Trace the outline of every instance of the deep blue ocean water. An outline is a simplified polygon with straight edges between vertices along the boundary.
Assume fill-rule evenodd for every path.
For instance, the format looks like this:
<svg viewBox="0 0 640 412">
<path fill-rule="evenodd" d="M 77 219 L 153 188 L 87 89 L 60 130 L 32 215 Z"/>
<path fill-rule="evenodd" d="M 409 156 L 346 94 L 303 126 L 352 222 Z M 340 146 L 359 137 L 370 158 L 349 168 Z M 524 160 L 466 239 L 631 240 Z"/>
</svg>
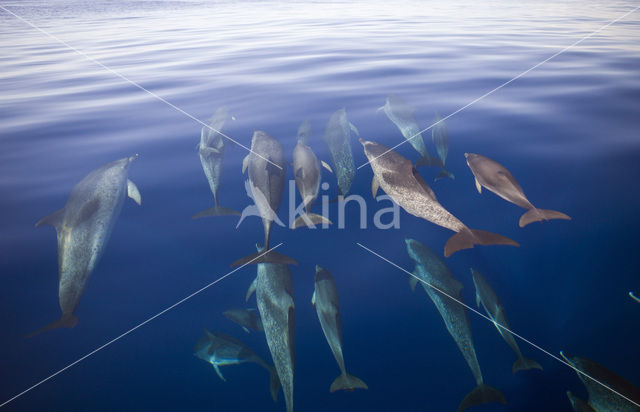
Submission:
<svg viewBox="0 0 640 412">
<path fill-rule="evenodd" d="M 250 217 L 237 228 L 234 216 L 195 220 L 190 217 L 214 202 L 196 151 L 201 125 L 0 8 L 0 331 L 0 403 L 14 396 L 230 271 L 231 261 L 253 252 L 264 236 L 259 218 Z M 309 143 L 320 159 L 330 160 L 322 136 L 329 115 L 343 107 L 364 138 L 392 146 L 404 140 L 385 114 L 375 112 L 390 94 L 398 94 L 416 109 L 415 117 L 422 129 L 432 124 L 436 112 L 449 114 L 636 7 L 634 2 L 398 2 L 326 2 L 66 1 L 4 1 L 0 5 L 204 122 L 222 105 L 237 119 L 224 127 L 227 134 L 248 147 L 254 129 L 265 130 L 281 142 L 290 161 L 299 123 L 311 119 L 313 130 Z M 443 205 L 472 228 L 486 229 L 515 239 L 522 247 L 491 246 L 462 251 L 445 260 L 463 286 L 463 300 L 476 307 L 469 267 L 482 271 L 501 298 L 513 330 L 555 355 L 564 350 L 599 362 L 640 386 L 639 305 L 627 296 L 629 290 L 639 291 L 640 121 L 640 11 L 631 14 L 447 120 L 450 142 L 448 167 L 457 177 L 433 183 L 437 168 L 419 169 Z M 368 199 L 367 229 L 360 229 L 357 207 L 348 204 L 345 229 L 318 230 L 273 228 L 272 243 L 301 263 L 293 269 L 296 309 L 296 352 L 295 411 L 452 411 L 475 385 L 469 369 L 431 301 L 420 287 L 411 294 L 407 275 L 356 245 L 358 241 L 409 271 L 413 269 L 403 238 L 414 237 L 440 254 L 451 232 L 402 212 L 399 229 L 379 230 L 372 226 L 373 213 L 381 207 L 370 195 L 371 167 L 358 169 L 352 191 Z M 247 334 L 221 315 L 225 309 L 244 306 L 244 295 L 257 270 L 249 265 L 4 406 L 8 410 L 149 410 L 284 411 L 283 394 L 275 405 L 269 397 L 267 374 L 254 364 L 224 367 L 224 383 L 209 365 L 193 356 L 193 347 L 204 327 L 236 336 L 271 361 L 262 333 Z M 55 229 L 33 227 L 39 219 L 63 206 L 73 186 L 97 166 L 139 152 L 128 176 L 142 192 L 142 207 L 127 199 L 102 259 L 92 275 L 76 313 L 80 320 L 76 328 L 51 331 L 29 339 L 24 336 L 59 317 Z M 474 411 L 570 411 L 566 389 L 585 399 L 587 393 L 573 370 L 519 340 L 521 351 L 542 364 L 544 371 L 510 372 L 515 356 L 489 321 L 469 312 L 475 346 L 485 381 L 503 392 L 509 404 L 477 407 Z M 328 389 L 338 371 L 311 303 L 316 263 L 332 272 L 339 290 L 347 370 L 367 382 L 370 390 L 330 394 Z M 563 211 L 574 219 L 517 226 L 522 210 L 485 190 L 478 195 L 464 152 L 482 153 L 509 168 L 535 206 Z M 232 146 L 226 153 L 220 203 L 239 210 L 250 204 L 240 167 L 246 150 Z M 351 143 L 357 167 L 367 161 L 355 136 Z M 320 194 L 336 196 L 336 176 L 323 172 L 330 188 Z M 414 162 L 418 155 L 407 143 L 396 150 Z M 288 216 L 288 190 L 279 214 Z M 424 133 L 425 142 L 434 155 L 430 132 Z M 337 219 L 337 204 L 331 204 L 330 218 Z"/>
</svg>

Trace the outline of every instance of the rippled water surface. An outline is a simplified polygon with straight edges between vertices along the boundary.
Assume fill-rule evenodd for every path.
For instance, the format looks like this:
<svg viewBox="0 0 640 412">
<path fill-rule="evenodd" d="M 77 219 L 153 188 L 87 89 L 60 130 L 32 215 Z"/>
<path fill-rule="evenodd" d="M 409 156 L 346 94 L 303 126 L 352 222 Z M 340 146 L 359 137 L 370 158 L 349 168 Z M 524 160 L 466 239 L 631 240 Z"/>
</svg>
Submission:
<svg viewBox="0 0 640 412">
<path fill-rule="evenodd" d="M 201 124 L 224 105 L 234 117 L 223 130 L 242 145 L 250 146 L 253 130 L 264 130 L 280 141 L 290 162 L 299 124 L 309 118 L 313 131 L 309 143 L 320 159 L 330 161 L 322 136 L 330 114 L 343 107 L 363 138 L 393 146 L 404 141 L 398 130 L 378 108 L 394 93 L 413 105 L 419 127 L 428 128 L 438 113 L 445 116 L 473 103 L 446 120 L 450 141 L 448 167 L 457 177 L 433 182 L 438 168 L 419 169 L 444 206 L 470 227 L 488 230 L 516 239 L 521 247 L 490 246 L 458 252 L 445 260 L 463 286 L 462 299 L 475 309 L 475 291 L 469 268 L 481 270 L 499 295 L 513 330 L 555 356 L 562 350 L 595 360 L 640 386 L 639 305 L 626 295 L 630 289 L 639 292 L 640 168 L 640 10 L 602 28 L 637 7 L 634 2 L 506 2 L 317 2 L 65 1 L 5 1 L 0 4 L 0 310 L 1 321 L 0 402 L 5 401 L 230 271 L 229 264 L 263 242 L 262 224 L 251 216 L 236 229 L 237 217 L 191 220 L 193 214 L 213 204 L 197 153 Z M 367 229 L 360 229 L 357 205 L 348 204 L 345 227 L 315 230 L 274 227 L 271 242 L 301 263 L 294 267 L 296 356 L 295 411 L 453 411 L 476 383 L 434 305 L 421 288 L 411 293 L 406 274 L 356 245 L 357 241 L 407 270 L 414 270 L 403 238 L 414 237 L 440 254 L 451 232 L 402 211 L 399 230 L 373 228 L 373 213 L 385 205 L 370 198 L 371 166 L 359 168 L 351 191 L 367 199 Z M 254 364 L 223 367 L 226 383 L 192 353 L 203 327 L 236 336 L 271 361 L 262 333 L 247 334 L 220 314 L 224 310 L 245 305 L 244 295 L 257 270 L 249 265 L 5 405 L 7 410 L 285 410 L 283 395 L 275 405 L 269 397 L 266 373 Z M 107 246 L 77 308 L 78 326 L 24 337 L 59 317 L 56 236 L 53 228 L 33 228 L 38 219 L 64 206 L 73 186 L 99 165 L 139 152 L 128 174 L 143 194 L 141 208 L 127 199 Z M 573 370 L 521 340 L 519 348 L 545 368 L 511 374 L 514 355 L 490 322 L 469 311 L 474 343 L 485 382 L 503 391 L 508 403 L 474 407 L 478 411 L 570 411 L 566 390 L 586 399 L 586 391 Z M 367 383 L 370 390 L 329 394 L 329 385 L 339 373 L 311 304 L 316 263 L 329 269 L 339 290 L 346 368 Z M 479 196 L 463 153 L 482 153 L 507 166 L 536 206 L 563 211 L 574 219 L 517 226 L 522 209 L 485 190 Z M 241 168 L 247 150 L 232 144 L 226 153 L 220 199 L 225 206 L 240 210 L 249 204 Z M 583 41 L 485 97 L 481 97 L 588 35 Z M 367 162 L 355 135 L 351 141 L 356 167 Z M 331 186 L 320 195 L 336 196 L 336 177 L 324 171 L 323 178 Z M 395 150 L 415 162 L 418 154 L 406 143 Z M 286 190 L 279 216 L 287 220 L 290 192 Z M 435 154 L 429 130 L 423 134 L 430 152 Z M 330 204 L 330 219 L 337 220 L 338 204 Z"/>
</svg>

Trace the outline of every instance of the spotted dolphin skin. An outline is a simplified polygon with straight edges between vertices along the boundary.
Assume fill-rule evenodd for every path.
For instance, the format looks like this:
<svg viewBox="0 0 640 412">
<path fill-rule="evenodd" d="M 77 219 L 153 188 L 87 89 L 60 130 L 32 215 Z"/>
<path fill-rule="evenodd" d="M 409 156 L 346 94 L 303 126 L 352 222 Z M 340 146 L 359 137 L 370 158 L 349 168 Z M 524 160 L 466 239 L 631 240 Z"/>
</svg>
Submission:
<svg viewBox="0 0 640 412">
<path fill-rule="evenodd" d="M 509 346 L 511 347 L 518 357 L 514 363 L 512 369 L 513 374 L 521 370 L 527 370 L 533 368 L 543 370 L 540 364 L 533 360 L 523 356 L 512 334 L 504 328 L 510 329 L 504 308 L 494 291 L 484 276 L 474 269 L 471 269 L 472 276 L 476 291 L 476 303 L 478 307 L 482 306 L 487 314 L 493 321 L 500 334 Z"/>
<path fill-rule="evenodd" d="M 220 367 L 245 363 L 255 363 L 266 369 L 270 376 L 270 393 L 273 400 L 277 401 L 280 384 L 275 368 L 267 363 L 250 348 L 240 341 L 230 336 L 220 333 L 212 333 L 204 328 L 205 335 L 199 339 L 194 348 L 194 355 L 199 358 L 211 364 L 222 381 L 226 381 L 221 372 Z"/>
<path fill-rule="evenodd" d="M 203 170 L 207 179 L 214 198 L 214 207 L 202 211 L 193 216 L 194 219 L 202 217 L 211 216 L 240 215 L 238 211 L 223 207 L 219 205 L 218 194 L 221 180 L 223 159 L 226 146 L 225 137 L 219 132 L 224 126 L 229 117 L 228 109 L 221 106 L 210 119 L 209 126 L 203 126 L 201 133 L 201 138 L 198 151 Z"/>
<path fill-rule="evenodd" d="M 251 153 L 244 158 L 242 167 L 243 173 L 248 169 L 249 182 L 255 203 L 262 220 L 265 236 L 265 246 L 263 252 L 249 255 L 235 261 L 231 266 L 239 266 L 249 263 L 255 263 L 268 262 L 288 264 L 297 264 L 296 260 L 273 251 L 269 251 L 269 240 L 273 221 L 277 219 L 277 213 L 280 207 L 285 186 L 286 172 L 286 162 L 281 144 L 275 139 L 263 131 L 254 131 L 251 146 Z"/>
<path fill-rule="evenodd" d="M 411 162 L 396 152 L 380 144 L 360 139 L 374 174 L 372 182 L 372 190 L 374 198 L 379 186 L 400 206 L 409 213 L 455 232 L 445 245 L 444 254 L 446 258 L 460 249 L 473 248 L 475 244 L 488 245 L 495 245 L 499 244 L 519 246 L 516 242 L 506 237 L 493 233 L 469 228 L 462 222 L 454 216 L 439 203 L 433 191 L 426 183 L 413 166 Z"/>
<path fill-rule="evenodd" d="M 330 273 L 325 269 L 316 265 L 315 288 L 312 297 L 312 303 L 315 307 L 323 332 L 340 369 L 341 373 L 330 386 L 330 392 L 341 390 L 368 389 L 367 385 L 360 379 L 346 372 L 342 350 L 342 332 L 340 316 L 340 309 L 337 290 L 334 280 Z"/>
<path fill-rule="evenodd" d="M 268 346 L 284 392 L 287 412 L 293 412 L 293 398 L 295 363 L 294 329 L 295 319 L 295 310 L 293 290 L 293 280 L 289 268 L 286 264 L 272 263 L 259 263 L 257 267 L 257 276 L 250 286 L 246 296 L 247 301 L 255 290 L 257 305 L 262 321 Z M 262 248 L 258 247 L 258 251 L 263 252 Z"/>
<path fill-rule="evenodd" d="M 359 134 L 355 126 L 348 121 L 345 108 L 341 108 L 332 114 L 327 124 L 323 138 L 328 147 L 334 171 L 338 180 L 339 195 L 346 196 L 350 189 L 356 172 L 350 141 L 350 132 L 353 131 L 357 136 Z"/>
<path fill-rule="evenodd" d="M 75 326 L 77 319 L 74 314 L 89 278 L 104 251 L 114 225 L 120 213 L 126 196 L 130 197 L 140 206 L 141 196 L 135 184 L 127 178 L 129 166 L 139 155 L 135 155 L 106 164 L 93 171 L 74 186 L 64 208 L 52 213 L 38 222 L 35 226 L 49 225 L 54 226 L 57 233 L 59 285 L 59 303 L 62 313 L 61 318 L 28 336 L 33 336 L 49 329 Z"/>
<path fill-rule="evenodd" d="M 498 402 L 506 404 L 506 400 L 500 391 L 484 383 L 479 364 L 476 355 L 468 318 L 464 306 L 460 304 L 462 284 L 454 278 L 446 264 L 430 249 L 418 241 L 411 239 L 405 239 L 408 254 L 415 263 L 414 276 L 410 278 L 410 287 L 414 289 L 418 279 L 440 313 L 447 329 L 455 341 L 472 372 L 477 384 L 476 388 L 466 395 L 458 407 L 459 412 L 476 405 Z M 447 296 L 439 291 L 445 292 Z M 458 302 L 450 298 L 455 298 Z"/>
<path fill-rule="evenodd" d="M 407 104 L 402 98 L 396 95 L 391 95 L 386 100 L 385 105 L 379 108 L 378 111 L 383 111 L 387 116 L 398 128 L 403 136 L 422 157 L 416 162 L 416 166 L 443 166 L 442 162 L 429 154 L 414 116 L 415 109 Z"/>
<path fill-rule="evenodd" d="M 320 163 L 311 148 L 300 139 L 294 149 L 293 156 L 293 167 L 296 184 L 302 198 L 305 209 L 305 213 L 298 217 L 293 224 L 293 229 L 304 226 L 313 227 L 317 224 L 332 224 L 330 220 L 321 215 L 311 213 L 311 208 L 318 195 L 321 178 L 321 172 Z M 331 170 L 329 166 L 322 162 L 323 166 L 329 170 Z"/>
<path fill-rule="evenodd" d="M 264 331 L 264 330 L 260 316 L 256 309 L 250 308 L 248 309 L 242 308 L 238 309 L 230 309 L 223 312 L 223 314 L 225 317 L 241 326 L 245 332 L 249 333 L 249 329 L 257 331 Z"/>
<path fill-rule="evenodd" d="M 448 156 L 449 142 L 448 130 L 444 121 L 437 113 L 432 130 L 432 139 L 439 157 L 442 163 L 442 171 L 435 177 L 434 181 L 437 181 L 443 178 L 455 179 L 454 174 L 445 169 L 446 160 Z"/>
<path fill-rule="evenodd" d="M 557 219 L 572 220 L 569 216 L 561 212 L 552 210 L 538 209 L 528 200 L 519 184 L 509 171 L 502 165 L 487 157 L 478 154 L 470 153 L 465 153 L 466 161 L 474 176 L 476 187 L 479 193 L 481 192 L 481 187 L 484 187 L 502 198 L 523 208 L 529 210 L 522 215 L 519 221 L 519 226 L 523 227 L 530 223 L 545 220 Z"/>
</svg>

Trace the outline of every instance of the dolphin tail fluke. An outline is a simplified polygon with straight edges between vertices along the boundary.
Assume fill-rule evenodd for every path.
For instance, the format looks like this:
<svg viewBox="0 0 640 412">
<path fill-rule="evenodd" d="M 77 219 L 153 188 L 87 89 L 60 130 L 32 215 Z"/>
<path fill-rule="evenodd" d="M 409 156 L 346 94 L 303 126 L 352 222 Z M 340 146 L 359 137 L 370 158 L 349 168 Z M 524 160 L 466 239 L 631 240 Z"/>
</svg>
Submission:
<svg viewBox="0 0 640 412">
<path fill-rule="evenodd" d="M 531 359 L 523 357 L 521 357 L 515 361 L 513 365 L 512 371 L 514 374 L 519 371 L 523 370 L 536 369 L 543 370 L 542 366 L 537 362 Z"/>
<path fill-rule="evenodd" d="M 192 216 L 193 219 L 196 219 L 204 217 L 217 216 L 239 216 L 242 214 L 235 210 L 221 206 L 216 206 L 211 208 L 204 210 Z"/>
<path fill-rule="evenodd" d="M 338 390 L 343 390 L 352 391 L 356 389 L 368 389 L 368 387 L 363 381 L 356 377 L 347 373 L 344 373 L 337 377 L 331 385 L 330 388 L 330 392 L 334 392 Z"/>
<path fill-rule="evenodd" d="M 455 179 L 455 178 L 454 174 L 447 170 L 443 168 L 441 172 L 435 177 L 434 181 L 436 181 L 440 180 L 444 178 L 449 178 L 453 180 Z"/>
<path fill-rule="evenodd" d="M 276 370 L 273 366 L 270 366 L 269 370 L 270 376 L 270 393 L 272 398 L 274 402 L 277 402 L 278 398 L 278 394 L 281 386 L 280 380 Z"/>
<path fill-rule="evenodd" d="M 470 407 L 478 405 L 499 402 L 506 405 L 506 401 L 503 394 L 498 390 L 486 384 L 482 383 L 464 397 L 458 408 L 458 412 L 465 410 Z"/>
<path fill-rule="evenodd" d="M 561 212 L 556 211 L 552 210 L 538 209 L 534 208 L 529 210 L 521 216 L 519 222 L 519 226 L 523 227 L 529 224 L 529 223 L 546 220 L 557 219 L 571 220 L 571 217 Z"/>
<path fill-rule="evenodd" d="M 296 260 L 290 257 L 276 252 L 272 250 L 267 250 L 252 254 L 244 257 L 237 260 L 231 264 L 231 268 L 232 267 L 240 266 L 248 264 L 269 263 L 288 264 L 297 265 L 298 263 Z"/>
<path fill-rule="evenodd" d="M 428 154 L 426 154 L 417 160 L 415 166 L 417 167 L 424 166 L 428 166 L 443 167 L 443 164 L 441 160 L 437 158 L 433 157 Z"/>
<path fill-rule="evenodd" d="M 62 328 L 62 327 L 71 328 L 75 326 L 78 322 L 78 318 L 72 314 L 64 315 L 59 319 L 28 335 L 27 334 L 27 338 L 29 338 L 40 334 L 43 332 L 53 329 Z"/>
<path fill-rule="evenodd" d="M 451 236 L 445 245 L 444 256 L 447 257 L 459 250 L 473 248 L 475 244 L 484 245 L 506 245 L 519 246 L 519 244 L 511 239 L 501 235 L 486 231 L 469 229 L 463 229 L 463 230 Z"/>
<path fill-rule="evenodd" d="M 306 224 L 308 219 L 312 225 L 329 224 L 333 224 L 330 220 L 321 215 L 310 213 L 300 216 L 295 220 L 292 228 L 295 229 L 299 227 L 313 227 Z"/>
</svg>

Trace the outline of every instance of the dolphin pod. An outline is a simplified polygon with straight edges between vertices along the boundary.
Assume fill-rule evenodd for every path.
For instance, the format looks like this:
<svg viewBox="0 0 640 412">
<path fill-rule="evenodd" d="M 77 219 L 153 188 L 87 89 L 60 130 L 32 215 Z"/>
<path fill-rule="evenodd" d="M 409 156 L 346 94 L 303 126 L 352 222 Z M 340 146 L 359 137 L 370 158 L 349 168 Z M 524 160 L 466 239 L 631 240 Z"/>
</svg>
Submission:
<svg viewBox="0 0 640 412">
<path fill-rule="evenodd" d="M 419 278 L 422 285 L 441 315 L 448 331 L 456 343 L 469 366 L 475 379 L 477 387 L 465 396 L 458 408 L 458 412 L 462 411 L 472 406 L 489 403 L 498 402 L 506 404 L 506 400 L 500 391 L 484 383 L 483 378 L 476 355 L 467 314 L 464 306 L 460 304 L 462 284 L 454 278 L 446 264 L 439 258 L 437 254 L 421 243 L 413 239 L 405 239 L 408 254 L 415 264 L 414 277 L 410 277 L 410 286 L 414 290 Z"/>
<path fill-rule="evenodd" d="M 528 200 L 519 184 L 508 170 L 503 166 L 493 160 L 481 155 L 472 153 L 465 153 L 466 161 L 474 176 L 477 190 L 481 194 L 481 187 L 483 186 L 500 197 L 523 208 L 529 210 L 520 217 L 519 226 L 523 227 L 530 223 L 545 220 L 557 219 L 572 220 L 569 216 L 561 212 L 552 210 L 538 209 Z"/>
<path fill-rule="evenodd" d="M 135 184 L 126 177 L 131 162 L 139 156 L 134 155 L 107 164 L 93 171 L 74 186 L 64 207 L 40 220 L 35 226 L 52 225 L 57 231 L 59 287 L 59 304 L 62 314 L 58 320 L 29 335 L 33 336 L 50 329 L 75 326 L 78 320 L 74 314 L 90 276 L 102 255 L 114 225 L 120 213 L 126 196 L 130 197 L 140 206 L 141 196 Z"/>
<path fill-rule="evenodd" d="M 471 268 L 472 277 L 476 292 L 476 303 L 478 307 L 482 306 L 487 314 L 493 321 L 498 331 L 505 341 L 511 347 L 518 357 L 514 363 L 512 369 L 513 374 L 520 370 L 537 369 L 544 369 L 536 361 L 524 357 L 521 352 L 518 345 L 513 336 L 509 331 L 503 328 L 511 329 L 510 328 L 505 311 L 500 301 L 488 282 L 481 273 Z"/>
<path fill-rule="evenodd" d="M 230 336 L 220 333 L 212 333 L 204 328 L 205 335 L 196 342 L 194 349 L 194 355 L 199 358 L 211 364 L 221 380 L 226 381 L 220 370 L 221 366 L 235 365 L 243 363 L 255 363 L 266 369 L 270 376 L 270 393 L 273 400 L 277 402 L 277 397 L 280 385 L 279 379 L 274 367 L 268 364 L 250 348 L 240 341 Z"/>
<path fill-rule="evenodd" d="M 214 207 L 202 211 L 193 216 L 194 219 L 209 216 L 240 215 L 238 211 L 223 207 L 219 205 L 218 195 L 221 179 L 223 162 L 225 149 L 227 144 L 224 137 L 219 132 L 224 126 L 229 117 L 228 110 L 224 107 L 220 107 L 210 119 L 209 126 L 204 126 L 201 130 L 201 139 L 198 147 L 198 151 L 202 167 L 214 198 Z"/>
<path fill-rule="evenodd" d="M 488 245 L 506 245 L 519 246 L 516 242 L 504 236 L 489 232 L 469 228 L 441 205 L 433 192 L 413 166 L 411 162 L 396 152 L 380 144 L 360 139 L 374 174 L 372 185 L 372 192 L 375 198 L 378 187 L 382 188 L 394 201 L 406 211 L 411 214 L 456 232 L 445 244 L 444 254 L 446 258 L 458 250 L 472 248 L 477 244 Z"/>
<path fill-rule="evenodd" d="M 340 318 L 340 310 L 337 289 L 333 278 L 327 270 L 317 265 L 316 264 L 315 287 L 312 297 L 312 303 L 315 307 L 323 332 L 340 369 L 341 373 L 330 386 L 330 393 L 339 390 L 368 389 L 367 385 L 360 379 L 346 372 L 342 350 L 342 330 Z"/>
<path fill-rule="evenodd" d="M 294 334 L 295 312 L 293 289 L 293 280 L 288 265 L 279 263 L 258 263 L 257 268 L 257 276 L 250 286 L 246 296 L 247 301 L 255 290 L 258 309 L 261 317 L 268 346 L 284 392 L 287 411 L 293 412 L 293 399 L 295 360 Z M 257 248 L 260 253 L 262 248 Z"/>
<path fill-rule="evenodd" d="M 640 411 L 640 407 L 624 398 L 625 397 L 638 404 L 640 404 L 640 389 L 614 372 L 596 362 L 589 359 L 571 355 L 561 351 L 560 353 L 565 360 L 573 367 L 582 373 L 576 372 L 578 376 L 587 389 L 588 395 L 588 404 L 595 410 L 599 412 L 636 412 Z M 623 397 L 615 393 L 616 392 L 624 396 Z M 594 379 L 601 383 L 592 380 Z"/>
</svg>

